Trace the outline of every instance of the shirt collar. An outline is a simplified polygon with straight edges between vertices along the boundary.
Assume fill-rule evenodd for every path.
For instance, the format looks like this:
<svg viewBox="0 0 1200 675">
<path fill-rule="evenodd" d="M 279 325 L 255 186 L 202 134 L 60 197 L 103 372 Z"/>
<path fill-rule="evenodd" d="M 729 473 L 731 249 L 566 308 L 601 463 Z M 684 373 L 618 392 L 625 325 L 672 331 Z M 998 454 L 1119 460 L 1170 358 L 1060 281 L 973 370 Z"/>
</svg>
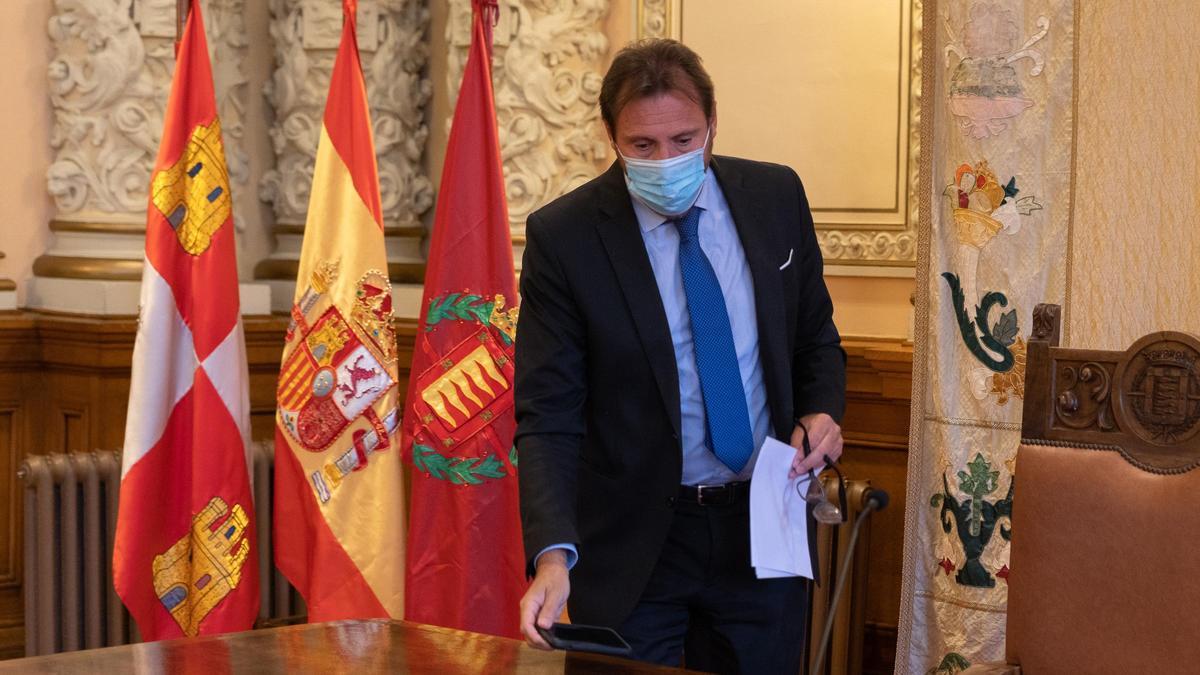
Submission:
<svg viewBox="0 0 1200 675">
<path fill-rule="evenodd" d="M 648 233 L 665 224 L 670 223 L 670 219 L 658 214 L 636 197 L 631 195 L 632 205 L 642 233 Z M 695 204 L 703 211 L 711 211 L 714 205 L 715 193 L 717 189 L 715 177 L 710 164 L 705 173 L 705 178 Z"/>
</svg>

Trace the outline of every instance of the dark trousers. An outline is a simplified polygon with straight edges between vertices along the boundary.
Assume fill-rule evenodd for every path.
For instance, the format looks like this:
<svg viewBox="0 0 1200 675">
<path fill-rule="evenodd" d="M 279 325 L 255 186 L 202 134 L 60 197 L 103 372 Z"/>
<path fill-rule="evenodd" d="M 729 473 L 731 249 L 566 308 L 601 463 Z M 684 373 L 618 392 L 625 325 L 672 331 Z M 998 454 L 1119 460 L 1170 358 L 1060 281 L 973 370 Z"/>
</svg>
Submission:
<svg viewBox="0 0 1200 675">
<path fill-rule="evenodd" d="M 800 578 L 757 579 L 750 564 L 748 504 L 704 506 L 680 500 L 668 539 L 647 586 L 633 612 L 618 630 L 633 648 L 635 659 L 678 667 L 682 659 L 687 668 L 722 673 L 799 674 L 808 622 L 808 581 Z"/>
</svg>

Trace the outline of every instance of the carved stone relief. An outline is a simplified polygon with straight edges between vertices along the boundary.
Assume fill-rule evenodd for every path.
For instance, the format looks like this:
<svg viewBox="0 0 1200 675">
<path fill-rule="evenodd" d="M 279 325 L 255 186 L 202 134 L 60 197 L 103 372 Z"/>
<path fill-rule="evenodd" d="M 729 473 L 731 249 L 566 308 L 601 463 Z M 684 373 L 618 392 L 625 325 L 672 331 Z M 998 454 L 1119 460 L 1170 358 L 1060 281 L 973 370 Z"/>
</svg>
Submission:
<svg viewBox="0 0 1200 675">
<path fill-rule="evenodd" d="M 598 99 L 602 78 L 601 67 L 609 46 L 601 25 L 609 10 L 609 0 L 501 0 L 499 21 L 494 31 L 493 77 L 510 224 L 519 242 L 528 213 L 598 175 L 609 160 L 608 145 L 599 113 Z M 471 3 L 467 0 L 452 0 L 447 31 L 450 45 L 448 83 L 452 103 L 456 99 L 470 41 Z"/>
<path fill-rule="evenodd" d="M 150 173 L 161 132 L 163 109 L 173 60 L 169 40 L 143 39 L 132 16 L 133 0 L 56 0 L 48 31 L 55 54 L 49 66 L 49 91 L 55 117 L 50 140 L 55 156 L 48 170 L 48 187 L 60 216 L 108 215 L 134 219 L 140 211 L 143 219 Z"/>
<path fill-rule="evenodd" d="M 245 0 L 207 0 L 204 9 L 205 27 L 213 72 L 214 90 L 226 153 L 226 161 L 232 187 L 234 223 L 236 229 L 243 232 L 252 221 L 256 191 L 249 188 L 250 160 L 247 148 L 246 119 L 249 90 L 249 80 L 242 66 L 248 52 L 248 39 L 244 16 Z"/>
<path fill-rule="evenodd" d="M 55 156 L 48 170 L 47 183 L 60 219 L 143 223 L 149 179 L 161 136 L 165 105 L 174 68 L 175 0 L 55 0 L 55 12 L 47 26 L 55 54 L 49 66 L 49 91 L 55 117 L 50 140 Z M 239 68 L 247 42 L 241 16 L 245 0 L 212 0 L 206 7 L 206 31 L 214 64 L 215 89 L 223 124 L 230 172 L 235 185 L 246 180 L 248 162 L 243 143 L 242 115 L 245 102 L 245 78 Z M 235 188 L 235 209 L 251 195 L 238 200 Z"/>
<path fill-rule="evenodd" d="M 638 7 L 638 38 L 661 37 L 673 37 L 669 20 L 670 16 L 668 4 L 668 0 L 640 0 Z"/>
<path fill-rule="evenodd" d="M 385 226 L 415 227 L 433 202 L 433 187 L 420 166 L 428 131 L 423 114 L 433 91 L 431 81 L 422 74 L 428 56 L 425 35 L 430 21 L 426 0 L 361 0 L 358 11 L 358 36 L 371 112 Z M 311 0 L 270 0 L 271 26 L 277 68 L 266 92 L 277 119 L 270 133 L 277 165 L 263 177 L 259 196 L 273 205 L 277 224 L 302 225 L 305 221 L 324 106 L 342 25 L 340 3 Z"/>
</svg>

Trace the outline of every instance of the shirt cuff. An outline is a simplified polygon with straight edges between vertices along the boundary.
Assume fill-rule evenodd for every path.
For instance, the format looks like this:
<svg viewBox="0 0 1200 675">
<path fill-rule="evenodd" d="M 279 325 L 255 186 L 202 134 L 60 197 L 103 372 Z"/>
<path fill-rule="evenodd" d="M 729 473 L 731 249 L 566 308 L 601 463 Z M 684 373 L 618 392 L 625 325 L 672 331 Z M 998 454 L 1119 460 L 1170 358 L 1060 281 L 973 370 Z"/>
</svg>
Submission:
<svg viewBox="0 0 1200 675">
<path fill-rule="evenodd" d="M 560 549 L 564 551 L 566 558 L 566 563 L 568 570 L 572 569 L 578 561 L 578 552 L 575 545 L 568 543 L 556 544 L 548 546 L 538 553 L 534 560 L 534 564 L 535 570 L 538 561 L 542 555 L 551 550 Z"/>
</svg>

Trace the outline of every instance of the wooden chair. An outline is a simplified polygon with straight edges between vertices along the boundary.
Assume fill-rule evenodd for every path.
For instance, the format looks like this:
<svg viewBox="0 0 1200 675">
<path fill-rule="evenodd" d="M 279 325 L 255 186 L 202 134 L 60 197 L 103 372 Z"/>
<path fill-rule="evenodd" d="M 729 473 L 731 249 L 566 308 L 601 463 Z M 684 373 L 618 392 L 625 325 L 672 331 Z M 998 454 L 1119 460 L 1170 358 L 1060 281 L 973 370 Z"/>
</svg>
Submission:
<svg viewBox="0 0 1200 675">
<path fill-rule="evenodd" d="M 1035 310 L 1033 335 L 1029 343 L 1021 442 L 1016 462 L 1005 664 L 985 664 L 968 669 L 967 673 L 1200 673 L 1200 339 L 1185 333 L 1163 332 L 1146 335 L 1124 352 L 1059 348 L 1059 306 L 1041 305 Z"/>
</svg>

